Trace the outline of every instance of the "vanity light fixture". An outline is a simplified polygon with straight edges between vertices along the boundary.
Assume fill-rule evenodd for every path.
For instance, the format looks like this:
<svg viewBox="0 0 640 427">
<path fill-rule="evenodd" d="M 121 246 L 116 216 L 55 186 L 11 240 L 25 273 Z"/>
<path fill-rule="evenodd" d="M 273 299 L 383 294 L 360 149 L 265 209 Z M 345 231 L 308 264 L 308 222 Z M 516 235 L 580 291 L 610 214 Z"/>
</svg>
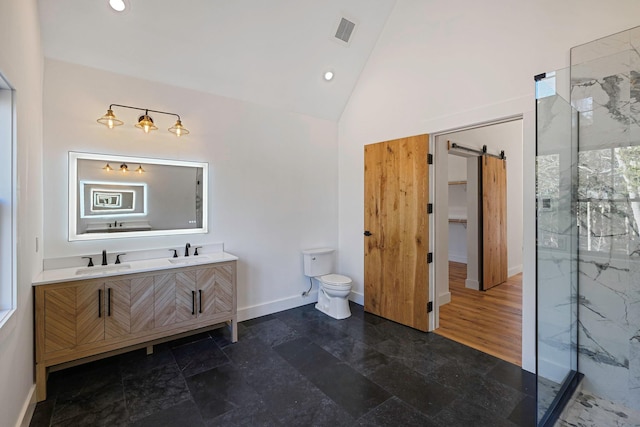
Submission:
<svg viewBox="0 0 640 427">
<path fill-rule="evenodd" d="M 119 126 L 124 124 L 124 122 L 116 118 L 111 108 L 109 108 L 106 114 L 97 120 L 99 124 L 100 123 L 106 125 L 107 127 L 111 129 L 116 126 Z"/>
<path fill-rule="evenodd" d="M 128 172 L 128 167 L 126 163 L 122 163 L 120 166 L 120 171 L 124 173 Z"/>
<path fill-rule="evenodd" d="M 129 106 L 117 104 L 111 104 L 108 109 L 106 114 L 97 120 L 97 122 L 103 124 L 111 129 L 116 126 L 122 125 L 124 122 L 116 118 L 112 107 L 118 107 L 144 111 L 144 114 L 140 115 L 137 122 L 136 127 L 141 129 L 146 133 L 158 129 L 149 113 L 150 112 L 175 116 L 177 119 L 176 123 L 167 130 L 179 137 L 190 133 L 182 124 L 180 116 L 174 113 Z"/>
<path fill-rule="evenodd" d="M 138 123 L 134 126 L 141 129 L 146 133 L 148 133 L 152 130 L 156 130 L 158 129 L 154 124 L 153 120 L 148 114 L 148 109 L 143 116 L 142 114 L 138 119 Z"/>
<path fill-rule="evenodd" d="M 141 163 L 138 168 L 134 171 L 140 174 L 144 173 L 146 171 L 142 168 Z"/>
<path fill-rule="evenodd" d="M 108 162 L 105 167 L 101 168 L 107 172 L 109 172 L 113 170 L 113 169 L 109 164 Z"/>
<path fill-rule="evenodd" d="M 178 119 L 174 125 L 170 128 L 167 130 L 172 133 L 179 137 L 179 136 L 189 134 L 189 132 L 182 124 L 180 119 Z"/>
</svg>

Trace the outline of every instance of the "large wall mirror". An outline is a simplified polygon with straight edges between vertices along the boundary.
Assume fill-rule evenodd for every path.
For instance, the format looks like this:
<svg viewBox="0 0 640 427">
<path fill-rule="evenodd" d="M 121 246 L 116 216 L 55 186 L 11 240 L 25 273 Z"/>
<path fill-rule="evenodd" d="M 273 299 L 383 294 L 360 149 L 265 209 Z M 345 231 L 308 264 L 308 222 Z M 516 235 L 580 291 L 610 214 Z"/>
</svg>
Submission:
<svg viewBox="0 0 640 427">
<path fill-rule="evenodd" d="M 69 157 L 69 241 L 177 234 L 207 233 L 208 163 L 70 152 Z"/>
</svg>

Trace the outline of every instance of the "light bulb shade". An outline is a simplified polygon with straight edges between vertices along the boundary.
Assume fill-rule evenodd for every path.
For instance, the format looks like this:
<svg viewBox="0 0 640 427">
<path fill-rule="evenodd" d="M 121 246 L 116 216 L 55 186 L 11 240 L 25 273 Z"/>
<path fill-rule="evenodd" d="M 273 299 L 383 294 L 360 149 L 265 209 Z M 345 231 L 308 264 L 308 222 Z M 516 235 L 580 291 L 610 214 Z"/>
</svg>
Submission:
<svg viewBox="0 0 640 427">
<path fill-rule="evenodd" d="M 134 171 L 140 174 L 144 173 L 145 171 L 142 167 L 140 164 L 139 167 Z"/>
<path fill-rule="evenodd" d="M 189 130 L 188 130 L 182 125 L 181 120 L 178 119 L 174 125 L 170 128 L 168 130 L 172 133 L 179 137 L 180 136 L 189 134 Z"/>
<path fill-rule="evenodd" d="M 109 4 L 114 11 L 120 12 L 124 11 L 126 9 L 126 5 L 124 1 L 122 0 L 109 0 Z"/>
<path fill-rule="evenodd" d="M 140 116 L 138 122 L 135 126 L 139 128 L 144 130 L 145 133 L 149 133 L 151 130 L 155 130 L 159 129 L 154 125 L 153 119 L 147 114 L 145 114 Z"/>
<path fill-rule="evenodd" d="M 120 165 L 120 171 L 122 171 L 124 173 L 128 172 L 128 166 L 124 163 Z"/>
<path fill-rule="evenodd" d="M 108 162 L 105 167 L 101 168 L 104 170 L 108 172 L 113 170 L 113 169 L 109 164 Z"/>
<path fill-rule="evenodd" d="M 124 124 L 124 122 L 118 119 L 117 119 L 115 115 L 111 109 L 108 109 L 106 114 L 97 120 L 97 122 L 102 124 L 110 128 L 110 129 L 116 126 L 119 126 Z"/>
</svg>

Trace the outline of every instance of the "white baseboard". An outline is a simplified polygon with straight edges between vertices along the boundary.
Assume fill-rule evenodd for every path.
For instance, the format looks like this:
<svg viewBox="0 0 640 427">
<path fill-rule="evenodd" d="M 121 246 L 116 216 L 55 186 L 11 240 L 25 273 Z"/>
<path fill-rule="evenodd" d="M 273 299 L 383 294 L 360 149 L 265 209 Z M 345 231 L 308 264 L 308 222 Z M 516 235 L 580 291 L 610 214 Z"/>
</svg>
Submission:
<svg viewBox="0 0 640 427">
<path fill-rule="evenodd" d="M 304 297 L 302 295 L 298 295 L 248 307 L 238 308 L 237 312 L 238 320 L 239 322 L 275 313 L 308 304 L 317 302 L 318 298 L 317 290 L 312 290 L 308 296 Z M 355 292 L 352 291 L 349 297 L 350 300 L 360 305 L 364 306 L 364 294 Z"/>
<path fill-rule="evenodd" d="M 478 280 L 468 279 L 466 279 L 465 282 L 465 287 L 470 289 L 479 290 L 480 287 L 479 282 Z"/>
<path fill-rule="evenodd" d="M 443 305 L 451 302 L 451 293 L 447 291 L 438 295 L 438 306 L 442 306 Z"/>
<path fill-rule="evenodd" d="M 317 290 L 313 289 L 308 296 L 302 296 L 301 293 L 295 296 L 285 298 L 268 302 L 262 304 L 246 307 L 238 308 L 237 312 L 238 320 L 239 322 L 255 318 L 293 308 L 312 303 L 317 302 Z"/>
<path fill-rule="evenodd" d="M 35 390 L 37 385 L 33 384 L 29 391 L 29 392 L 21 410 L 15 427 L 27 427 L 29 426 L 35 410 L 36 404 L 36 397 Z"/>
<path fill-rule="evenodd" d="M 352 291 L 349 297 L 350 300 L 362 306 L 364 306 L 364 294 Z"/>
<path fill-rule="evenodd" d="M 468 260 L 468 257 L 465 255 L 456 254 L 452 253 L 449 253 L 448 257 L 449 261 L 467 264 Z"/>
<path fill-rule="evenodd" d="M 520 265 L 514 266 L 508 269 L 508 277 L 510 277 L 520 273 L 523 271 L 523 267 L 522 264 Z"/>
</svg>

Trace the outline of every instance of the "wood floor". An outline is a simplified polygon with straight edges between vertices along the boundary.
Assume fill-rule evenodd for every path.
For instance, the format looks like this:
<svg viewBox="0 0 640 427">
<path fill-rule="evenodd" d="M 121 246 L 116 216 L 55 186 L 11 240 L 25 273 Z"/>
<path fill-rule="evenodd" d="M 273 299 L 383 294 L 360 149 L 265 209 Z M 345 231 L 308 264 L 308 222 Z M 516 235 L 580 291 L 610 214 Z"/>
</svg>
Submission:
<svg viewBox="0 0 640 427">
<path fill-rule="evenodd" d="M 517 365 L 521 367 L 521 333 L 522 311 L 522 273 L 511 277 L 506 282 L 486 291 L 476 291 L 465 287 L 466 271 L 466 264 L 449 262 L 449 286 L 451 294 L 451 302 L 440 307 L 440 327 L 433 332 Z"/>
</svg>

